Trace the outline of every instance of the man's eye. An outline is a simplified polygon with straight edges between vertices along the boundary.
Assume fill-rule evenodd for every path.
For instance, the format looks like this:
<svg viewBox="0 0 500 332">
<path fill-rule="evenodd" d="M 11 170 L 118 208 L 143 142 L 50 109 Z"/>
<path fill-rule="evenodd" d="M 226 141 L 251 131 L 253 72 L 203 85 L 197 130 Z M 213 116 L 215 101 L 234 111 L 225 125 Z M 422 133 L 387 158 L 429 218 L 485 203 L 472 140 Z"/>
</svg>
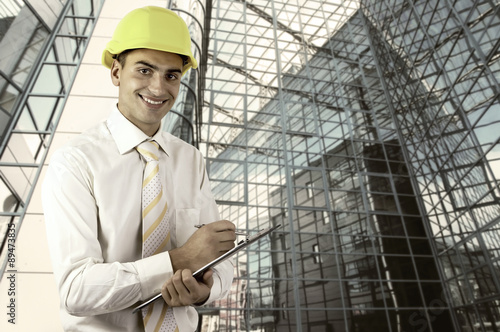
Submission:
<svg viewBox="0 0 500 332">
<path fill-rule="evenodd" d="M 174 74 L 167 74 L 166 76 L 168 80 L 174 80 L 178 79 L 178 76 Z"/>
<path fill-rule="evenodd" d="M 142 74 L 149 74 L 150 72 L 150 70 L 148 69 L 139 69 L 139 72 Z"/>
</svg>

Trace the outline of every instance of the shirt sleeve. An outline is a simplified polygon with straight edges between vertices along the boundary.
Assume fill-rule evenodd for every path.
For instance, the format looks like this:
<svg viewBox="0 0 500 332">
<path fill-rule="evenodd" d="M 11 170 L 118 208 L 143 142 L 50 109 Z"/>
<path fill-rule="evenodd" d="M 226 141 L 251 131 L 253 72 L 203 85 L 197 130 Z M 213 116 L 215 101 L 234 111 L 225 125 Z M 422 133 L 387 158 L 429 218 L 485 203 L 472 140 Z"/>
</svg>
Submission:
<svg viewBox="0 0 500 332">
<path fill-rule="evenodd" d="M 87 167 L 84 155 L 68 149 L 54 153 L 42 185 L 42 200 L 45 218 L 48 242 L 56 280 L 59 289 L 61 305 L 72 315 L 80 316 L 97 315 L 116 311 L 129 307 L 138 301 L 142 301 L 159 292 L 163 283 L 173 272 L 168 252 L 163 253 L 133 262 L 104 262 L 98 231 L 98 207 L 93 196 L 93 178 Z"/>
</svg>

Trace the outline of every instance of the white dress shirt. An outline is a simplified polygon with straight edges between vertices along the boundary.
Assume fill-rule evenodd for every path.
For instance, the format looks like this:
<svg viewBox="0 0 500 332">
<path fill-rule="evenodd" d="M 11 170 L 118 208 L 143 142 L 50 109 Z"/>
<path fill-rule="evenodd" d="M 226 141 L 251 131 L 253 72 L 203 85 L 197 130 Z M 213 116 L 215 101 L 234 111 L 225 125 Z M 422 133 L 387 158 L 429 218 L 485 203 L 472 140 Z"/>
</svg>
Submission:
<svg viewBox="0 0 500 332">
<path fill-rule="evenodd" d="M 62 323 L 66 331 L 144 331 L 140 313 L 132 314 L 134 305 L 157 294 L 166 280 L 173 274 L 169 253 L 165 252 L 142 259 L 141 185 L 144 162 L 134 147 L 149 137 L 114 109 L 107 121 L 84 133 L 53 154 L 42 188 L 42 196 L 49 247 L 55 275 L 60 294 Z M 160 130 L 153 138 L 165 153 L 160 155 L 160 171 L 167 198 L 173 248 L 183 245 L 196 229 L 195 225 L 220 220 L 219 214 L 211 192 L 203 157 L 197 149 L 177 138 Z M 230 259 L 214 267 L 214 282 L 208 302 L 225 297 L 231 286 L 234 268 Z M 198 323 L 198 314 L 192 306 L 174 308 L 174 314 L 180 331 L 195 331 Z"/>
</svg>

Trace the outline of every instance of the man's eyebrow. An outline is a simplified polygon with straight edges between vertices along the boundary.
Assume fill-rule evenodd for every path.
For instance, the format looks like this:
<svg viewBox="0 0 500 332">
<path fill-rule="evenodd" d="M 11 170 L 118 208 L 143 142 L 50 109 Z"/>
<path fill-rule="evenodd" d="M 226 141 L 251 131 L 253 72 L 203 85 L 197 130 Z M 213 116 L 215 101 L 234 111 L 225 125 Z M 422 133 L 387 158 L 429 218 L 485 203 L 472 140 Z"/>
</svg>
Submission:
<svg viewBox="0 0 500 332">
<path fill-rule="evenodd" d="M 149 67 L 154 70 L 158 71 L 159 69 L 159 67 L 142 60 L 140 60 L 136 62 L 135 65 L 141 65 Z M 177 68 L 170 68 L 172 69 L 167 69 L 167 72 L 170 73 L 182 73 L 182 70 Z"/>
<path fill-rule="evenodd" d="M 155 70 L 156 70 L 160 69 L 156 66 L 145 61 L 140 60 L 136 62 L 135 65 L 143 65 L 151 68 Z"/>
<path fill-rule="evenodd" d="M 168 70 L 167 71 L 167 72 L 172 73 L 182 73 L 182 70 L 177 68 L 173 68 Z"/>
</svg>

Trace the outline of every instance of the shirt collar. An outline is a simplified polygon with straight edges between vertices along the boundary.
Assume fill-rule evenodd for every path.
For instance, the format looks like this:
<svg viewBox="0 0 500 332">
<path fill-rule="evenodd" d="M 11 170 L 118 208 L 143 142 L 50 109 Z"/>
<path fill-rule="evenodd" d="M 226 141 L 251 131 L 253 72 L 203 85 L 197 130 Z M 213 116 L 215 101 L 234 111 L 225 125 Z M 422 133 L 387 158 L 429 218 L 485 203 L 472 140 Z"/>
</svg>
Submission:
<svg viewBox="0 0 500 332">
<path fill-rule="evenodd" d="M 120 154 L 124 154 L 128 152 L 144 141 L 148 140 L 153 140 L 157 142 L 163 150 L 168 156 L 168 150 L 166 142 L 162 134 L 162 126 L 152 138 L 148 136 L 131 122 L 115 107 L 112 111 L 107 121 L 107 126 L 118 148 Z"/>
</svg>

